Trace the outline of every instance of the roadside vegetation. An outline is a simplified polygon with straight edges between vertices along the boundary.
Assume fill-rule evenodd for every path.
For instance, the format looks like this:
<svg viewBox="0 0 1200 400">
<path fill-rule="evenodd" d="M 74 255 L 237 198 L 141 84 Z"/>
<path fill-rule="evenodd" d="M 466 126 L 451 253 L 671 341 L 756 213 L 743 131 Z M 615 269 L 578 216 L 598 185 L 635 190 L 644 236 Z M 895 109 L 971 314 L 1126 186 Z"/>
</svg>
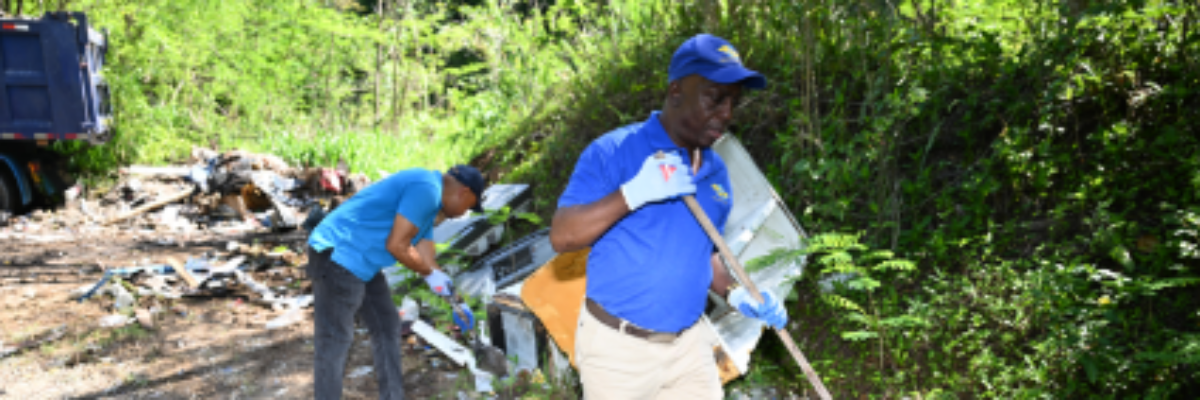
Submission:
<svg viewBox="0 0 1200 400">
<path fill-rule="evenodd" d="M 1159 0 L 920 0 L 910 1 L 760 0 L 676 2 L 657 0 L 476 2 L 326 1 L 82 0 L 71 4 L 112 31 L 108 75 L 118 116 L 117 137 L 105 147 L 61 149 L 78 153 L 76 167 L 101 175 L 120 164 L 184 159 L 191 145 L 270 151 L 298 163 L 332 165 L 339 157 L 372 176 L 410 166 L 443 167 L 466 161 L 487 169 L 495 180 L 536 183 L 535 211 L 548 218 L 583 146 L 611 128 L 643 119 L 662 102 L 669 59 L 679 42 L 698 32 L 717 33 L 737 45 L 746 63 L 768 75 L 770 88 L 747 97 L 731 130 L 745 144 L 808 232 L 837 234 L 813 240 L 828 252 L 815 254 L 790 303 L 798 342 L 836 397 L 987 397 L 991 398 L 1184 397 L 1200 387 L 1200 137 L 1198 9 L 1194 2 Z M 802 390 L 807 384 L 782 347 L 770 339 L 756 352 L 754 372 L 736 384 Z M 817 261 L 841 251 L 867 282 L 822 296 L 816 280 L 842 263 Z M 883 268 L 871 257 L 910 260 L 913 268 Z"/>
</svg>

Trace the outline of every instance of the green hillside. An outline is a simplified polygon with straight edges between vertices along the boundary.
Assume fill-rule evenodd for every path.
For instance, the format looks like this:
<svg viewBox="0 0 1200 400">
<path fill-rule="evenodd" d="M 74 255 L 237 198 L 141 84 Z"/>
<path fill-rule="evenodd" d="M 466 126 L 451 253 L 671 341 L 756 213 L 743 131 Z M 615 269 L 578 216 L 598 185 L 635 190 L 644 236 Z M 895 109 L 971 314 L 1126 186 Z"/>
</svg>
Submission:
<svg viewBox="0 0 1200 400">
<path fill-rule="evenodd" d="M 721 35 L 737 45 L 747 64 L 768 76 L 770 87 L 746 97 L 731 129 L 749 148 L 795 216 L 812 233 L 844 233 L 863 244 L 914 261 L 915 271 L 863 270 L 873 290 L 839 290 L 838 297 L 817 295 L 818 264 L 809 270 L 791 304 L 797 341 L 837 397 L 1184 398 L 1200 391 L 1200 109 L 1196 3 L 1160 0 L 952 0 L 532 1 L 426 1 L 268 0 L 80 0 L 70 4 L 112 31 L 107 77 L 112 84 L 118 124 L 115 141 L 98 148 L 62 148 L 75 154 L 76 166 L 100 177 L 117 164 L 164 162 L 184 158 L 192 144 L 273 152 L 297 163 L 330 165 L 340 158 L 374 177 L 400 168 L 474 162 L 500 181 L 536 182 L 537 212 L 548 218 L 583 146 L 609 129 L 645 118 L 664 98 L 668 60 L 681 41 L 701 31 Z M 769 342 L 758 350 L 753 372 L 735 385 L 807 386 L 780 344 Z M 869 252 L 851 252 L 866 264 Z"/>
</svg>

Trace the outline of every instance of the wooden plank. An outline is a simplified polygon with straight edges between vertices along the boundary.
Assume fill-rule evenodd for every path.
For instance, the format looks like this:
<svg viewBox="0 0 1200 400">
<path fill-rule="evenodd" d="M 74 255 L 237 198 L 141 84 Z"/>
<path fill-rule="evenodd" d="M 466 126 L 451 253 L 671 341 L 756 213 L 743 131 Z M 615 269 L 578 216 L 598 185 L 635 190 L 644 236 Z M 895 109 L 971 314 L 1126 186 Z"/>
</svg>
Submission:
<svg viewBox="0 0 1200 400">
<path fill-rule="evenodd" d="M 175 272 L 185 281 L 189 288 L 195 289 L 198 288 L 201 282 L 185 268 L 185 265 L 180 263 L 179 261 L 171 257 L 167 257 L 165 262 L 169 265 L 171 265 Z"/>
<path fill-rule="evenodd" d="M 145 213 L 152 210 L 175 202 L 180 201 L 193 194 L 196 191 L 193 189 L 189 189 L 169 196 L 165 198 L 142 206 L 113 218 L 105 222 L 105 225 L 110 225 Z"/>
</svg>

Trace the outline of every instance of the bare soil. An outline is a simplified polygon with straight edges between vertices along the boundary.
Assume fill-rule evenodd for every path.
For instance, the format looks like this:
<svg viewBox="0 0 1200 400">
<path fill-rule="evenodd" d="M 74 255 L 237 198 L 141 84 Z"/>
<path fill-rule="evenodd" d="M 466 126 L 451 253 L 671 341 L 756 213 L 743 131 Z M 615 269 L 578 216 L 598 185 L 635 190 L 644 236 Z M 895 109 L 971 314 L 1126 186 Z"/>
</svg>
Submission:
<svg viewBox="0 0 1200 400">
<path fill-rule="evenodd" d="M 223 235 L 207 231 L 181 235 L 125 230 L 46 234 L 13 232 L 11 228 L 0 228 L 0 347 L 11 347 L 48 337 L 55 338 L 0 359 L 0 398 L 27 399 L 95 398 L 141 399 L 244 398 L 312 398 L 313 328 L 311 309 L 305 310 L 303 321 L 284 328 L 270 331 L 263 325 L 284 312 L 258 305 L 236 295 L 168 300 L 146 296 L 139 299 L 138 308 L 160 310 L 149 329 L 135 322 L 120 328 L 101 327 L 100 318 L 113 314 L 111 298 L 98 296 L 81 303 L 70 299 L 69 292 L 100 280 L 104 270 L 157 263 L 169 256 L 181 260 L 207 252 L 224 252 L 227 242 L 254 243 L 303 250 L 304 233 Z M 408 345 L 404 351 L 405 391 L 413 398 L 455 398 L 472 392 L 469 373 L 452 365 L 433 350 Z M 371 399 L 379 396 L 373 373 L 345 378 L 345 399 Z M 346 366 L 347 375 L 361 366 L 372 366 L 369 338 L 365 330 L 360 328 Z M 282 275 L 293 276 L 304 268 L 292 266 L 296 270 Z M 273 287 L 279 282 L 263 282 Z"/>
</svg>

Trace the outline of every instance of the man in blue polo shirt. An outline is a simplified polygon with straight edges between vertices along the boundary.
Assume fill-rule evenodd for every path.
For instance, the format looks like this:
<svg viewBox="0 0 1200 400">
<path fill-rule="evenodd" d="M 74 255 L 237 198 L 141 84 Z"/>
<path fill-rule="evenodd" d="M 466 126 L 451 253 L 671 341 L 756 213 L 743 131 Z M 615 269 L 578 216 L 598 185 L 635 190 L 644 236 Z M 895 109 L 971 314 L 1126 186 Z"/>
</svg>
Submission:
<svg viewBox="0 0 1200 400">
<path fill-rule="evenodd" d="M 686 41 L 675 53 L 670 64 L 668 93 L 662 112 L 653 112 L 646 121 L 619 128 L 593 141 L 581 155 L 553 218 L 550 236 L 556 252 L 569 252 L 592 246 L 588 261 L 586 296 L 575 337 L 575 357 L 587 399 L 722 399 L 723 393 L 712 349 L 716 339 L 710 330 L 695 328 L 704 311 L 709 289 L 725 297 L 743 313 L 775 327 L 785 326 L 787 317 L 778 298 L 764 291 L 765 304 L 754 301 L 744 288 L 731 289 L 732 278 L 720 262 L 712 243 L 680 197 L 692 194 L 717 227 L 724 227 L 734 199 L 725 163 L 711 147 L 731 122 L 733 110 L 744 88 L 759 89 L 766 85 L 764 76 L 743 66 L 735 48 L 719 36 L 699 35 Z"/>
<path fill-rule="evenodd" d="M 313 282 L 315 316 L 314 397 L 318 400 L 341 398 L 344 367 L 353 336 L 354 314 L 358 314 L 370 332 L 374 363 L 381 399 L 400 399 L 404 398 L 399 337 L 400 321 L 389 288 L 381 270 L 398 262 L 422 276 L 434 292 L 448 299 L 452 296 L 452 282 L 436 263 L 432 232 L 436 220 L 461 216 L 469 209 L 482 212 L 479 204 L 485 184 L 482 175 L 473 167 L 459 165 L 444 173 L 418 168 L 401 171 L 358 192 L 325 218 L 309 237 L 309 275 Z M 474 325 L 474 317 L 464 304 L 465 321 L 454 315 L 455 322 L 465 331 Z"/>
</svg>

